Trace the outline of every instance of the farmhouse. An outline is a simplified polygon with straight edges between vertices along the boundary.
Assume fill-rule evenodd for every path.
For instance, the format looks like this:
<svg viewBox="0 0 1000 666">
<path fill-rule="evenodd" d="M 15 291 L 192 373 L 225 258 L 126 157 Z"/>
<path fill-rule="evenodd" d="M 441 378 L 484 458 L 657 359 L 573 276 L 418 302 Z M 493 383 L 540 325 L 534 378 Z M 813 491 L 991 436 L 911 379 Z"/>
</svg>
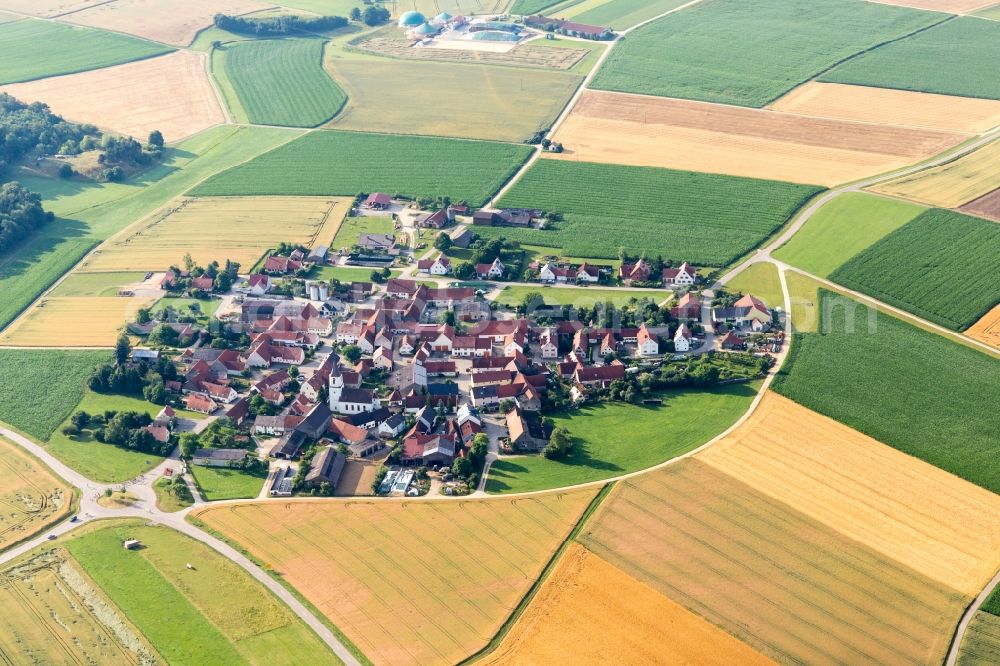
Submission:
<svg viewBox="0 0 1000 666">
<path fill-rule="evenodd" d="M 498 279 L 502 278 L 506 268 L 497 256 L 491 264 L 478 264 L 474 267 L 478 278 L 483 279 Z"/>
<path fill-rule="evenodd" d="M 664 268 L 662 271 L 662 280 L 664 288 L 679 287 L 689 287 L 694 285 L 697 280 L 697 273 L 690 265 L 685 262 L 680 267 L 672 268 Z"/>
<path fill-rule="evenodd" d="M 451 273 L 451 268 L 450 259 L 443 254 L 439 254 L 437 258 L 420 260 L 417 263 L 418 272 L 432 275 L 443 276 Z"/>
<path fill-rule="evenodd" d="M 192 393 L 185 396 L 185 408 L 191 411 L 202 413 L 207 415 L 211 414 L 217 410 L 218 406 L 212 399 L 200 394 Z"/>
<path fill-rule="evenodd" d="M 748 293 L 742 297 L 731 307 L 713 309 L 712 314 L 713 321 L 716 325 L 723 324 L 731 325 L 738 328 L 748 327 L 755 331 L 765 330 L 770 327 L 772 319 L 770 310 L 763 302 Z"/>
<path fill-rule="evenodd" d="M 676 306 L 671 309 L 671 315 L 677 319 L 686 320 L 700 321 L 702 317 L 702 303 L 699 295 L 692 292 L 687 292 L 681 296 Z"/>
<path fill-rule="evenodd" d="M 229 467 L 247 457 L 248 451 L 244 449 L 228 449 L 210 448 L 206 449 L 202 448 L 195 451 L 192 456 L 192 464 L 213 467 Z"/>
<path fill-rule="evenodd" d="M 357 245 L 367 250 L 372 251 L 387 252 L 393 248 L 396 240 L 394 235 L 374 233 L 362 233 L 359 237 Z"/>
<path fill-rule="evenodd" d="M 307 439 L 306 434 L 298 430 L 293 430 L 283 434 L 276 445 L 271 449 L 270 454 L 271 457 L 283 459 L 292 459 L 298 456 Z"/>
<path fill-rule="evenodd" d="M 694 338 L 690 330 L 683 322 L 678 328 L 673 338 L 674 344 L 674 348 L 676 352 L 686 352 L 690 351 Z"/>
<path fill-rule="evenodd" d="M 487 209 L 483 209 L 473 213 L 473 225 L 486 226 L 496 226 L 529 227 L 533 218 L 541 215 L 541 211 L 529 209 L 505 209 L 499 210 Z"/>
<path fill-rule="evenodd" d="M 420 464 L 424 465 L 441 464 L 451 464 L 456 454 L 457 447 L 455 437 L 446 433 L 428 434 L 414 432 L 404 437 L 402 460 L 404 464 Z"/>
<path fill-rule="evenodd" d="M 305 485 L 309 487 L 317 487 L 325 482 L 335 489 L 339 481 L 347 461 L 346 457 L 340 453 L 332 446 L 326 446 L 314 456 L 304 480 Z"/>
<path fill-rule="evenodd" d="M 548 440 L 542 421 L 538 415 L 518 409 L 514 409 L 506 414 L 506 425 L 511 445 L 517 450 L 539 450 L 547 444 Z"/>
<path fill-rule="evenodd" d="M 378 192 L 374 192 L 368 196 L 362 205 L 366 208 L 374 210 L 386 210 L 391 204 L 391 197 L 387 194 Z"/>
<path fill-rule="evenodd" d="M 642 356 L 654 356 L 659 354 L 659 338 L 648 330 L 644 322 L 640 326 L 636 338 L 639 354 Z"/>
<path fill-rule="evenodd" d="M 630 286 L 636 282 L 645 282 L 649 280 L 651 273 L 651 269 L 648 263 L 644 259 L 640 259 L 633 263 L 623 262 L 619 270 L 619 277 L 625 286 Z"/>
</svg>

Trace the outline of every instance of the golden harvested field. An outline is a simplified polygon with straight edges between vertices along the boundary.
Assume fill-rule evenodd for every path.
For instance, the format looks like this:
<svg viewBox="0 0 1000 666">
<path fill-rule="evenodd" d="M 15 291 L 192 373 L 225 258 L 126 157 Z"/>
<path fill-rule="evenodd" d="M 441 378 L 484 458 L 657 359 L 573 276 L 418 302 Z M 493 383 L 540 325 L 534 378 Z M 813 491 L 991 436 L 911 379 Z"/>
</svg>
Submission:
<svg viewBox="0 0 1000 666">
<path fill-rule="evenodd" d="M 188 252 L 198 264 L 204 265 L 214 260 L 224 263 L 226 259 L 238 262 L 247 270 L 254 265 L 266 251 L 283 241 L 307 244 L 329 244 L 349 209 L 352 199 L 343 197 L 211 197 L 186 199 L 137 226 L 131 227 L 102 245 L 79 270 L 86 272 L 104 272 L 142 270 L 164 270 L 179 263 Z"/>
<path fill-rule="evenodd" d="M 277 572 L 328 617 L 375 664 L 455 663 L 482 648 L 509 616 L 596 493 L 584 490 L 512 500 L 378 502 L 374 501 L 310 502 L 268 502 L 202 509 L 193 514 L 238 543 Z"/>
<path fill-rule="evenodd" d="M 963 333 L 966 335 L 1000 348 L 1000 304 L 999 304 Z"/>
<path fill-rule="evenodd" d="M 694 458 L 620 483 L 592 516 L 579 540 L 593 552 L 778 662 L 927 664 L 942 662 L 955 625 L 968 599 L 960 593 L 890 559 Z"/>
<path fill-rule="evenodd" d="M 893 5 L 933 11 L 960 14 L 969 14 L 996 4 L 996 0 L 870 0 L 877 3 Z"/>
<path fill-rule="evenodd" d="M 199 31 L 212 25 L 214 14 L 239 15 L 271 8 L 274 4 L 245 0 L 172 0 L 168 3 L 161 0 L 113 0 L 75 13 L 65 18 L 68 22 L 119 32 L 127 33 L 155 41 L 178 46 L 187 46 L 193 41 Z"/>
<path fill-rule="evenodd" d="M 994 666 L 1000 662 L 1000 617 L 984 611 L 978 611 L 973 617 L 966 634 L 960 647 L 957 663 L 960 666 Z"/>
<path fill-rule="evenodd" d="M 13 443 L 0 436 L 0 550 L 37 532 L 68 514 L 71 507 L 72 492 L 67 484 L 58 479 L 37 461 Z"/>
<path fill-rule="evenodd" d="M 572 544 L 563 555 L 557 566 L 516 624 L 497 649 L 479 663 L 489 666 L 503 664 L 551 664 L 563 662 L 569 654 L 574 664 L 640 664 L 761 665 L 775 663 L 748 646 L 577 544 Z"/>
<path fill-rule="evenodd" d="M 107 599 L 93 582 L 62 549 L 38 555 L 4 570 L 0 576 L 0 606 L 5 610 L 0 615 L 0 662 L 7 664 L 83 664 L 132 665 L 142 663 L 162 663 L 160 657 L 141 634 Z"/>
<path fill-rule="evenodd" d="M 0 87 L 0 92 L 6 92 L 24 101 L 40 101 L 49 105 L 54 112 L 74 121 L 93 124 L 113 132 L 133 136 L 142 141 L 155 129 L 160 130 L 167 142 L 174 142 L 226 121 L 203 64 L 206 55 L 187 51 L 179 51 L 159 57 L 87 72 Z"/>
<path fill-rule="evenodd" d="M 1000 187 L 1000 169 L 996 168 L 1000 160 L 1000 141 L 995 141 L 971 153 L 951 162 L 873 186 L 869 189 L 876 192 L 896 196 L 939 207 L 954 208 L 980 197 Z"/>
<path fill-rule="evenodd" d="M 843 534 L 939 582 L 974 597 L 1000 567 L 1000 522 L 1000 497 L 891 447 L 769 391 L 749 420 L 736 431 L 697 456 L 702 461 Z"/>
<path fill-rule="evenodd" d="M 796 88 L 772 104 L 769 108 L 775 111 L 811 116 L 868 123 L 916 127 L 956 132 L 979 133 L 1000 125 L 1000 101 L 831 83 L 809 82 Z"/>
<path fill-rule="evenodd" d="M 107 0 L 0 0 L 0 10 L 8 10 L 40 17 L 52 17 L 98 5 Z"/>
<path fill-rule="evenodd" d="M 830 186 L 883 172 L 920 161 L 968 138 L 966 134 L 924 129 L 859 123 L 778 113 L 771 111 L 683 100 L 587 91 L 556 134 L 556 140 L 564 143 L 567 151 L 559 155 L 547 153 L 550 158 L 680 169 Z"/>
<path fill-rule="evenodd" d="M 0 335 L 0 346 L 55 347 L 112 347 L 125 324 L 134 317 L 137 311 L 152 304 L 155 299 L 111 297 L 48 297 L 34 306 Z"/>
</svg>

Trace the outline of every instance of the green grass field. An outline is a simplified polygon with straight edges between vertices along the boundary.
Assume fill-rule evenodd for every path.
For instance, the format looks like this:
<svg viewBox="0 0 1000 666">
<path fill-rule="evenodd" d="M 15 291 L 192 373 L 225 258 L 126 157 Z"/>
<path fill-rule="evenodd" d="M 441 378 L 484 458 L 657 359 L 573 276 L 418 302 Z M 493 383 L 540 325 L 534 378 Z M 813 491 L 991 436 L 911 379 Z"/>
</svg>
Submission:
<svg viewBox="0 0 1000 666">
<path fill-rule="evenodd" d="M 320 279 L 327 280 L 336 279 L 342 282 L 370 282 L 371 278 L 372 268 L 358 267 L 324 266 L 310 274 L 310 279 Z M 391 274 L 396 275 L 401 271 L 397 269 L 393 269 Z"/>
<path fill-rule="evenodd" d="M 550 460 L 539 455 L 506 457 L 492 464 L 485 489 L 491 493 L 527 492 L 599 480 L 647 468 L 683 454 L 705 443 L 729 427 L 746 411 L 759 389 L 759 382 L 752 382 L 705 390 L 687 390 L 662 394 L 663 406 L 649 407 L 620 403 L 604 403 L 586 406 L 577 411 L 553 416 L 556 425 L 568 428 L 576 443 L 572 452 L 563 460 Z"/>
<path fill-rule="evenodd" d="M 59 278 L 83 258 L 96 244 L 155 211 L 211 174 L 242 162 L 296 135 L 292 130 L 223 126 L 206 131 L 167 150 L 164 162 L 125 183 L 86 183 L 34 176 L 20 171 L 16 177 L 26 187 L 42 195 L 44 207 L 54 213 L 58 219 L 18 246 L 0 255 L 0 329 L 6 326 Z"/>
<path fill-rule="evenodd" d="M 953 330 L 963 330 L 974 323 L 1000 301 L 1000 276 L 996 269 L 996 260 L 1000 253 L 1000 224 L 941 209 L 932 209 L 876 242 L 830 274 L 830 279 L 849 288 L 865 293 Z"/>
<path fill-rule="evenodd" d="M 572 305 L 576 307 L 591 307 L 598 303 L 610 301 L 616 306 L 626 305 L 631 298 L 648 298 L 659 304 L 670 297 L 667 290 L 643 290 L 603 289 L 599 287 L 573 288 L 547 287 L 540 284 L 536 286 L 508 286 L 503 288 L 496 300 L 499 304 L 514 306 L 519 305 L 526 294 L 533 292 L 541 294 L 547 305 Z"/>
<path fill-rule="evenodd" d="M 519 15 L 532 15 L 540 13 L 543 10 L 554 5 L 558 4 L 561 0 L 516 0 L 510 10 L 512 14 Z"/>
<path fill-rule="evenodd" d="M 362 216 L 360 217 L 348 217 L 344 219 L 331 245 L 333 249 L 345 248 L 349 250 L 353 246 L 357 244 L 362 233 L 396 235 L 391 217 L 387 216 Z"/>
<path fill-rule="evenodd" d="M 107 351 L 28 350 L 0 349 L 0 420 L 43 442 L 54 432 L 80 401 L 85 392 L 85 382 L 97 364 L 111 360 Z"/>
<path fill-rule="evenodd" d="M 88 431 L 72 439 L 63 434 L 60 427 L 53 431 L 46 445 L 47 450 L 67 465 L 89 478 L 104 483 L 119 483 L 133 478 L 153 468 L 163 460 L 163 456 L 156 456 L 97 442 Z M 66 419 L 60 426 L 68 423 L 68 415 L 82 410 L 92 414 L 99 414 L 109 410 L 145 412 L 154 417 L 158 414 L 162 407 L 134 397 L 93 393 L 87 390 L 79 401 L 66 415 Z M 178 417 L 198 420 L 203 419 L 204 415 L 177 409 Z"/>
<path fill-rule="evenodd" d="M 772 388 L 805 406 L 837 420 L 895 448 L 926 461 L 992 491 L 1000 494 L 1000 441 L 995 434 L 1000 431 L 1000 361 L 929 332 L 923 331 L 891 316 L 879 313 L 869 316 L 871 311 L 850 299 L 822 290 L 820 294 L 821 333 L 795 334 L 790 355 Z"/>
<path fill-rule="evenodd" d="M 777 269 L 775 265 L 770 263 L 756 263 L 747 268 L 725 285 L 730 292 L 748 293 L 763 300 L 770 307 L 783 307 L 784 300 Z"/>
<path fill-rule="evenodd" d="M 759 0 L 749 3 L 738 0 L 710 0 L 641 27 L 617 46 L 592 82 L 594 88 L 733 104 L 760 108 L 847 57 L 888 40 L 902 36 L 945 18 L 946 15 L 851 0 Z"/>
<path fill-rule="evenodd" d="M 192 498 L 179 496 L 175 490 L 174 479 L 162 477 L 153 482 L 153 487 L 157 500 L 157 508 L 166 512 L 177 512 L 193 504 Z"/>
<path fill-rule="evenodd" d="M 982 10 L 976 13 L 976 16 L 978 16 L 996 21 L 1000 21 L 1000 3 Z"/>
<path fill-rule="evenodd" d="M 68 276 L 52 291 L 51 296 L 58 297 L 114 296 L 115 296 L 121 286 L 144 281 L 146 272 L 115 272 L 113 273 L 73 273 Z"/>
<path fill-rule="evenodd" d="M 323 68 L 323 39 L 268 39 L 231 43 L 213 51 L 213 72 L 225 94 L 231 111 L 237 120 L 259 124 L 299 127 L 315 127 L 325 122 L 340 112 L 348 97 Z"/>
<path fill-rule="evenodd" d="M 689 0 L 610 0 L 594 5 L 590 2 L 584 2 L 564 14 L 575 22 L 594 25 L 611 27 L 620 30 L 625 29 L 686 4 Z M 559 12 L 559 16 L 563 16 L 563 12 Z"/>
<path fill-rule="evenodd" d="M 267 473 L 261 474 L 252 474 L 241 470 L 193 465 L 189 468 L 202 496 L 209 501 L 236 499 L 252 499 L 258 496 L 267 477 Z"/>
<path fill-rule="evenodd" d="M 920 205 L 858 192 L 847 192 L 829 201 L 794 235 L 790 241 L 773 253 L 776 258 L 820 277 L 826 277 L 847 261 L 876 242 L 921 214 L 927 209 Z"/>
<path fill-rule="evenodd" d="M 502 205 L 533 207 L 563 213 L 566 219 L 544 230 L 478 227 L 474 231 L 483 236 L 501 236 L 527 244 L 557 248 L 565 255 L 604 259 L 617 258 L 621 247 L 631 254 L 643 254 L 702 265 L 725 265 L 760 244 L 821 188 L 772 181 L 644 167 L 609 165 L 542 159 L 503 197 Z"/>
<path fill-rule="evenodd" d="M 196 196 L 268 195 L 355 195 L 359 192 L 380 191 L 418 196 L 450 196 L 454 201 L 465 200 L 474 205 L 482 205 L 528 157 L 531 150 L 528 146 L 478 141 L 330 131 L 311 133 L 242 165 L 219 174 L 191 191 Z"/>
<path fill-rule="evenodd" d="M 158 652 L 170 663 L 203 664 L 333 664 L 338 662 L 328 649 L 292 612 L 238 566 L 208 547 L 169 528 L 145 526 L 139 521 L 126 522 L 116 521 L 108 527 L 70 538 L 64 546 L 119 610 L 143 633 Z M 121 543 L 126 538 L 137 538 L 144 547 L 134 551 L 123 550 Z"/>
<path fill-rule="evenodd" d="M 19 21 L 0 24 L 0 84 L 20 82 L 102 68 L 172 52 L 173 48 L 145 40 L 110 32 L 56 22 L 31 19 L 24 19 Z"/>
<path fill-rule="evenodd" d="M 832 82 L 981 98 L 1000 99 L 1000 77 L 995 76 L 1000 67 L 1000 23 L 969 17 L 960 17 L 909 38 L 879 48 L 851 60 L 822 76 L 819 80 Z"/>
</svg>

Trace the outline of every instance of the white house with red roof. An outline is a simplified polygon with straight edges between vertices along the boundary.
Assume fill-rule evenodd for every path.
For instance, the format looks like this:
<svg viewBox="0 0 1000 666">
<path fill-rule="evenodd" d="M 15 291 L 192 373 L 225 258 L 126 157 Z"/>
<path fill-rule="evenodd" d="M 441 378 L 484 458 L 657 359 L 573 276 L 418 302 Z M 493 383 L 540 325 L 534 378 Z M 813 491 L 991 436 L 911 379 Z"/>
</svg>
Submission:
<svg viewBox="0 0 1000 666">
<path fill-rule="evenodd" d="M 662 278 L 663 286 L 667 288 L 678 287 L 689 287 L 694 285 L 697 281 L 697 274 L 694 268 L 690 266 L 686 261 L 679 267 L 664 268 L 662 272 Z"/>
<path fill-rule="evenodd" d="M 682 323 L 677 330 L 673 338 L 674 344 L 674 348 L 676 352 L 689 352 L 694 341 L 694 337 L 691 331 L 686 324 Z"/>
<path fill-rule="evenodd" d="M 645 322 L 639 326 L 636 339 L 640 356 L 655 356 L 659 354 L 659 338 L 647 329 Z"/>
<path fill-rule="evenodd" d="M 436 259 L 431 259 L 419 260 L 417 264 L 418 272 L 438 276 L 444 276 L 451 273 L 451 266 L 450 259 L 442 253 Z"/>
</svg>

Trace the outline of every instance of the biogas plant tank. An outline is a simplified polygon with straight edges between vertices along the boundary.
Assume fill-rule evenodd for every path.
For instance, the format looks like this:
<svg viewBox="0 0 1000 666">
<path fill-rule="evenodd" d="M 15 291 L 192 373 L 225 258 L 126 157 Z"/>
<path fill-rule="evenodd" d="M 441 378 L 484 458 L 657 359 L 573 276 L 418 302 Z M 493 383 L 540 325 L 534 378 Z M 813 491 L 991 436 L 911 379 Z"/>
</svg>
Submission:
<svg viewBox="0 0 1000 666">
<path fill-rule="evenodd" d="M 425 23 L 426 19 L 423 14 L 417 11 L 408 11 L 401 15 L 398 22 L 399 27 L 406 28 L 412 28 Z"/>
</svg>

